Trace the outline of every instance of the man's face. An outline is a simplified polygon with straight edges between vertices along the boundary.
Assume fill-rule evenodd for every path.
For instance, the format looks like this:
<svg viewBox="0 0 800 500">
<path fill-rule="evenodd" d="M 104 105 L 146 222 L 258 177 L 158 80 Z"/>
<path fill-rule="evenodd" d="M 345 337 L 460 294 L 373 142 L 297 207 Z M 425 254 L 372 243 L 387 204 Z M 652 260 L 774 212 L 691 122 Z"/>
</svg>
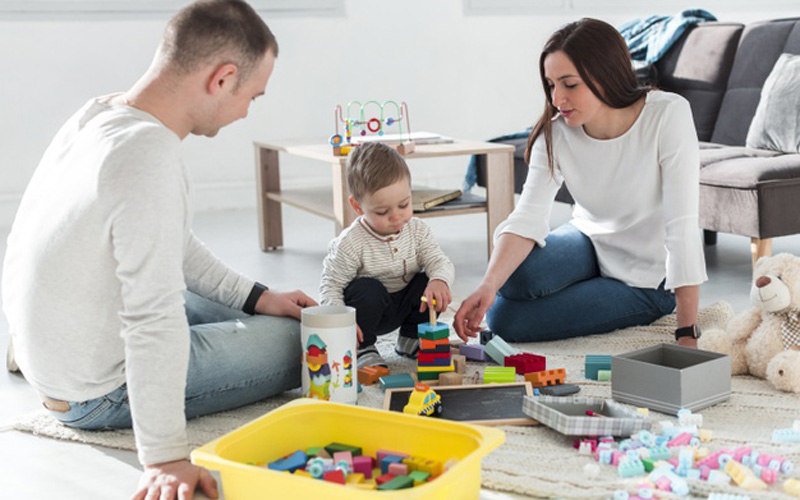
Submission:
<svg viewBox="0 0 800 500">
<path fill-rule="evenodd" d="M 264 94 L 267 83 L 274 69 L 275 59 L 274 53 L 270 49 L 257 64 L 246 80 L 239 82 L 237 87 L 226 91 L 222 94 L 217 102 L 214 110 L 209 117 L 208 122 L 204 128 L 194 132 L 198 135 L 203 135 L 209 137 L 214 137 L 220 129 L 234 122 L 247 116 L 250 104 L 258 97 Z"/>
</svg>

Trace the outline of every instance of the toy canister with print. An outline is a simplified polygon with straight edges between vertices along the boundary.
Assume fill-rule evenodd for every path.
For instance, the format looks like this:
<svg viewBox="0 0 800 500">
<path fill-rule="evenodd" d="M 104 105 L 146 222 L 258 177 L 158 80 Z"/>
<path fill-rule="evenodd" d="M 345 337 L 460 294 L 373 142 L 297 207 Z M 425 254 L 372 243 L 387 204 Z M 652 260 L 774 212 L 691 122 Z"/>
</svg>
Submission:
<svg viewBox="0 0 800 500">
<path fill-rule="evenodd" d="M 357 342 L 356 327 L 356 313 L 354 308 L 346 306 L 316 306 L 302 309 L 301 322 L 302 362 L 302 390 L 305 397 L 351 404 L 357 404 L 356 351 Z"/>
</svg>

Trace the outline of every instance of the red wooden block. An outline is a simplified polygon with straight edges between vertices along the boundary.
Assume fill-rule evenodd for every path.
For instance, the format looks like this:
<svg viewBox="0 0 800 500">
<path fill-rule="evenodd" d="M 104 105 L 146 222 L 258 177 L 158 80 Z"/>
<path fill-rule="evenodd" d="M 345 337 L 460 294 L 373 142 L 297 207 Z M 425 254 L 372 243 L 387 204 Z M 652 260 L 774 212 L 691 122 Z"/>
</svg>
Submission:
<svg viewBox="0 0 800 500">
<path fill-rule="evenodd" d="M 333 482 L 341 484 L 346 484 L 346 480 L 343 471 L 339 470 L 335 470 L 333 471 L 325 472 L 322 478 L 326 481 Z"/>
<path fill-rule="evenodd" d="M 396 477 L 395 475 L 388 473 L 377 477 L 375 480 L 376 480 L 377 485 L 380 485 L 389 481 L 390 481 Z"/>
<path fill-rule="evenodd" d="M 507 367 L 514 367 L 517 374 L 523 375 L 527 373 L 542 371 L 546 369 L 546 357 L 528 353 L 520 353 L 515 355 L 505 357 L 504 364 Z"/>
<path fill-rule="evenodd" d="M 445 353 L 434 353 L 418 352 L 418 363 L 430 363 L 440 359 L 450 359 L 451 355 L 449 352 Z"/>
</svg>

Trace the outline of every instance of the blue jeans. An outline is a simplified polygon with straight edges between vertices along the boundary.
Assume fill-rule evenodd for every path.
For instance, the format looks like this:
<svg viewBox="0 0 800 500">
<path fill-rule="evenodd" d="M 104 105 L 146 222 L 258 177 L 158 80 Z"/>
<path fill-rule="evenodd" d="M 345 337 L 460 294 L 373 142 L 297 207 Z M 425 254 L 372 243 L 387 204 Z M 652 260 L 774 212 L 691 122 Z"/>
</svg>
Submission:
<svg viewBox="0 0 800 500">
<path fill-rule="evenodd" d="M 546 239 L 546 247 L 535 247 L 500 289 L 495 302 L 486 315 L 489 328 L 504 339 L 513 342 L 525 342 L 555 340 L 608 332 L 622 328 L 650 323 L 675 309 L 675 295 L 664 289 L 664 282 L 656 289 L 631 287 L 617 280 L 600 276 L 596 255 L 591 240 L 572 225 L 567 224 L 553 231 Z"/>
<path fill-rule="evenodd" d="M 298 321 L 290 318 L 259 315 L 251 316 L 188 292 L 186 296 L 186 313 L 190 325 L 191 347 L 187 378 L 185 409 L 186 418 L 190 418 L 243 406 L 299 386 L 301 363 L 300 326 Z M 101 429 L 128 428 L 132 426 L 127 388 L 124 384 L 107 395 L 87 401 L 69 402 L 69 410 L 62 412 L 51 411 L 52 415 L 67 426 L 83 429 Z"/>
</svg>

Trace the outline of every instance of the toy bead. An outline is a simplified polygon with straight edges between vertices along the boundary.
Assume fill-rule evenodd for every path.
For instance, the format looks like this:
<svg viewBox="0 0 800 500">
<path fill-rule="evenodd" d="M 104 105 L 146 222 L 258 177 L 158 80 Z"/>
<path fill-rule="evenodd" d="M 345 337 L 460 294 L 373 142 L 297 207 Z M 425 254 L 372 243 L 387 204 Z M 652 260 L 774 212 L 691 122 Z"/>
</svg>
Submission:
<svg viewBox="0 0 800 500">
<path fill-rule="evenodd" d="M 366 131 L 365 130 L 361 130 L 360 135 L 364 136 L 366 135 Z"/>
<path fill-rule="evenodd" d="M 329 142 L 331 146 L 339 146 L 342 142 L 342 136 L 339 134 L 335 134 L 330 137 Z"/>
<path fill-rule="evenodd" d="M 393 125 L 395 121 L 395 119 L 391 117 L 389 117 L 388 119 L 387 117 L 386 124 L 389 126 Z"/>
<path fill-rule="evenodd" d="M 376 118 L 371 118 L 367 123 L 367 127 L 370 131 L 374 133 L 379 131 L 381 129 L 381 125 L 380 121 Z"/>
</svg>

